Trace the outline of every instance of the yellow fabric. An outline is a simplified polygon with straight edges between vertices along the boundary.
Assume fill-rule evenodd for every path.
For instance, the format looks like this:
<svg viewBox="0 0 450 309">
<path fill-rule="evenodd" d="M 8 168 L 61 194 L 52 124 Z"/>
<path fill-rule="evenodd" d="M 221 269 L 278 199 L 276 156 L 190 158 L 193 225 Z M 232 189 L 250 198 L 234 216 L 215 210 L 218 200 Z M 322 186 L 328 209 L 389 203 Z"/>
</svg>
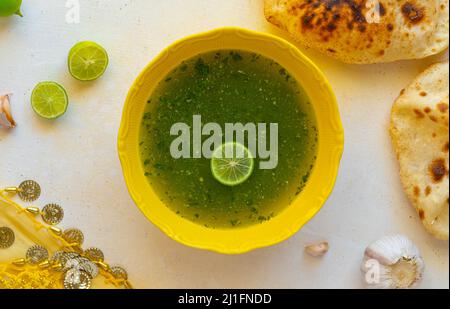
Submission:
<svg viewBox="0 0 450 309">
<path fill-rule="evenodd" d="M 15 235 L 15 240 L 13 245 L 6 249 L 0 248 L 0 289 L 10 288 L 59 289 L 63 288 L 63 273 L 52 269 L 37 265 L 32 265 L 28 263 L 16 263 L 25 258 L 27 249 L 34 245 L 40 245 L 46 248 L 51 256 L 57 251 L 79 251 L 80 249 L 70 244 L 50 230 L 50 227 L 40 222 L 31 214 L 11 199 L 6 192 L 0 190 L 0 227 L 7 227 L 13 230 Z M 100 268 L 100 274 L 92 280 L 92 288 L 102 289 L 113 288 L 127 288 L 131 286 L 128 281 L 121 279 L 116 279 L 107 269 Z"/>
</svg>

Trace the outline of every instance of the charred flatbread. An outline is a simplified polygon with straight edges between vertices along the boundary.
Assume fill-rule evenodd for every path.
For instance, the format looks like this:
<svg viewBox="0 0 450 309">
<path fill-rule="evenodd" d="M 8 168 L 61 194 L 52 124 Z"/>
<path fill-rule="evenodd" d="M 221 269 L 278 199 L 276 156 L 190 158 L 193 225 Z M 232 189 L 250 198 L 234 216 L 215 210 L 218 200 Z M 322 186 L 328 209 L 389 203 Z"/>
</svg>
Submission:
<svg viewBox="0 0 450 309">
<path fill-rule="evenodd" d="M 421 220 L 427 230 L 436 237 L 440 239 L 448 240 L 449 236 L 449 62 L 433 65 L 417 77 L 415 81 L 403 91 L 394 104 L 391 116 L 391 135 L 400 166 L 400 176 L 407 195 L 416 209 Z"/>
</svg>

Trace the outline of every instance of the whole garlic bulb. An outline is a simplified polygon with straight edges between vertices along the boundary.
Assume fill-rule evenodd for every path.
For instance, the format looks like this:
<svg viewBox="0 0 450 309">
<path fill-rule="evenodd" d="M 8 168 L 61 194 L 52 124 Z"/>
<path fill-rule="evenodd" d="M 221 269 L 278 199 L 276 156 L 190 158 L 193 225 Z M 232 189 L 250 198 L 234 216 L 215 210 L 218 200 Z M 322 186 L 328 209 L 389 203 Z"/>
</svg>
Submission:
<svg viewBox="0 0 450 309">
<path fill-rule="evenodd" d="M 393 235 L 384 237 L 373 243 L 366 249 L 361 268 L 364 274 L 364 279 L 370 288 L 393 289 L 398 289 L 413 288 L 419 284 L 423 275 L 425 265 L 419 250 L 413 242 L 405 236 L 401 235 Z"/>
</svg>

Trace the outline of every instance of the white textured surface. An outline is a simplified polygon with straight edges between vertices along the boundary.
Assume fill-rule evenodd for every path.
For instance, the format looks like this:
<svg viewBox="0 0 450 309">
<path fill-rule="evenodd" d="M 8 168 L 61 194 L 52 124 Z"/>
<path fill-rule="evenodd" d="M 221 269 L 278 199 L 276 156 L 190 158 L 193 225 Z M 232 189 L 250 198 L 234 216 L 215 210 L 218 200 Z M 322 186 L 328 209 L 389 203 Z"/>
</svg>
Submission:
<svg viewBox="0 0 450 309">
<path fill-rule="evenodd" d="M 426 275 L 422 287 L 449 288 L 449 243 L 438 241 L 427 235 L 401 189 L 395 160 L 388 133 L 390 106 L 398 94 L 418 73 L 439 58 L 382 65 L 361 66 L 345 65 L 309 51 L 305 51 L 324 71 L 330 80 L 337 95 L 346 132 L 346 147 L 335 191 L 320 213 L 304 228 L 289 240 L 279 245 L 238 256 L 225 256 L 189 248 L 172 241 L 145 219 L 134 205 L 126 190 L 116 152 L 116 138 L 123 104 L 129 87 L 142 68 L 168 44 L 187 35 L 222 26 L 240 26 L 285 36 L 265 22 L 260 0 L 81 0 L 81 23 L 77 25 L 65 23 L 66 8 L 63 0 L 24 0 L 24 18 L 0 19 L 0 92 L 13 92 L 13 111 L 19 126 L 11 131 L 0 130 L 0 186 L 15 185 L 26 178 L 37 179 L 41 184 L 45 193 L 38 203 L 59 202 L 67 212 L 62 227 L 77 226 L 86 233 L 86 244 L 103 248 L 109 262 L 125 265 L 136 288 L 363 288 L 359 267 L 365 245 L 388 233 L 402 233 L 410 237 L 421 249 L 427 265 Z M 97 41 L 110 52 L 111 63 L 106 75 L 96 83 L 84 84 L 73 80 L 67 73 L 66 56 L 73 43 L 86 39 Z M 57 121 L 49 122 L 38 118 L 29 107 L 30 94 L 36 82 L 55 79 L 67 88 L 71 101 L 67 114 Z M 303 254 L 303 245 L 318 240 L 329 240 L 331 247 L 329 254 L 322 259 L 315 259 Z"/>
</svg>

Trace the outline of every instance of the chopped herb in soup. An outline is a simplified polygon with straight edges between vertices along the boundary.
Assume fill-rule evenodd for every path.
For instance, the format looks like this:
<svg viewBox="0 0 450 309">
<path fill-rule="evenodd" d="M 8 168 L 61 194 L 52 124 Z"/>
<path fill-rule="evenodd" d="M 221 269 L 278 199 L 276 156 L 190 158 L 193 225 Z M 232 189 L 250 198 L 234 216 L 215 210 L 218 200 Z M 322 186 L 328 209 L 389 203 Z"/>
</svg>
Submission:
<svg viewBox="0 0 450 309">
<path fill-rule="evenodd" d="M 146 177 L 164 204 L 180 216 L 209 228 L 232 228 L 258 224 L 271 219 L 291 204 L 304 187 L 311 173 L 316 158 L 318 135 L 314 110 L 304 90 L 285 68 L 272 60 L 254 53 L 243 51 L 220 50 L 199 55 L 182 63 L 162 79 L 148 100 L 142 121 L 139 147 Z M 246 158 L 243 177 L 234 179 L 234 170 L 228 175 L 222 176 L 220 167 L 231 162 L 233 167 L 240 166 L 242 161 L 215 162 L 211 165 L 211 157 L 203 156 L 194 149 L 195 138 L 205 144 L 211 135 L 195 135 L 195 128 L 209 123 L 218 123 L 221 134 L 225 137 L 225 124 L 254 124 L 258 134 L 256 144 L 265 136 L 267 149 L 276 141 L 269 131 L 277 129 L 277 162 L 270 168 L 262 168 L 269 158 L 260 156 L 260 148 L 254 153 L 238 143 L 228 144 L 243 149 L 254 156 L 254 162 Z M 184 134 L 190 138 L 183 156 L 174 156 L 171 149 L 177 136 L 173 134 L 173 125 L 186 124 Z M 250 134 L 246 134 L 244 144 L 250 146 Z M 267 123 L 266 127 L 258 126 Z"/>
</svg>

